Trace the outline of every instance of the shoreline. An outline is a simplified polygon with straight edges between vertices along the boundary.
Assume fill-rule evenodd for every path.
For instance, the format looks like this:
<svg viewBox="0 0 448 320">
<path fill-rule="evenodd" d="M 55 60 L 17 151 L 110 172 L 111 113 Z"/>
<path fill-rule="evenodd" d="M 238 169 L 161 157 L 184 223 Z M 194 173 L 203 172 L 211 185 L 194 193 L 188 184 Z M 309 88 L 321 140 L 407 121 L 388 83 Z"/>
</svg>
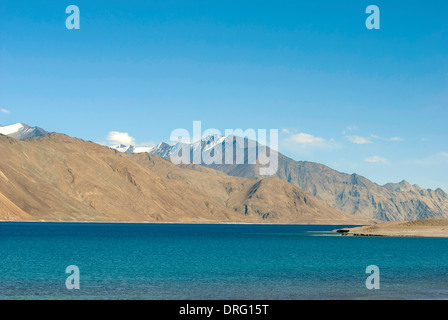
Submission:
<svg viewBox="0 0 448 320">
<path fill-rule="evenodd" d="M 0 220 L 0 224 L 71 224 L 95 225 L 104 224 L 116 225 L 121 224 L 161 225 L 202 225 L 206 226 L 229 225 L 279 226 L 344 226 L 343 228 L 335 229 L 329 232 L 340 234 L 341 236 L 368 237 L 396 237 L 419 238 L 448 238 L 448 218 L 443 219 L 425 219 L 412 221 L 390 222 L 386 222 L 370 225 L 349 224 L 339 223 L 269 223 L 247 222 L 226 222 L 204 221 L 157 222 L 143 221 L 20 221 Z"/>
<path fill-rule="evenodd" d="M 440 219 L 426 219 L 409 221 L 393 222 L 384 222 L 374 225 L 349 228 L 336 229 L 335 232 L 339 233 L 343 236 L 380 237 L 410 237 L 433 238 L 448 238 L 448 218 L 444 218 Z"/>
<path fill-rule="evenodd" d="M 190 225 L 255 225 L 266 226 L 270 225 L 275 226 L 298 226 L 302 225 L 313 226 L 352 226 L 357 227 L 366 225 L 356 224 L 334 223 L 326 223 L 328 224 L 320 223 L 264 223 L 236 222 L 160 222 L 138 221 L 20 221 L 0 220 L 0 224 L 5 223 L 28 223 L 32 224 L 34 223 L 39 224 L 37 223 L 72 224 L 158 224 L 162 225 L 167 224 Z"/>
</svg>

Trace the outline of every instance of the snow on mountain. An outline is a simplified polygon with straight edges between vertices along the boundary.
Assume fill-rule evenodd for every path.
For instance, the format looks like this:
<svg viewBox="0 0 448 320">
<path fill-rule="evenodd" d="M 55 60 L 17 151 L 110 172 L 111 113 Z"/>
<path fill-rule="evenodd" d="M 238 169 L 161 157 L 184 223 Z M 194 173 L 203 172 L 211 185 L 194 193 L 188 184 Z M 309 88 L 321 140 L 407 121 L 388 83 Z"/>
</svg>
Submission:
<svg viewBox="0 0 448 320">
<path fill-rule="evenodd" d="M 185 144 L 181 142 L 172 145 L 162 142 L 157 145 L 153 147 L 138 147 L 130 145 L 123 145 L 111 146 L 110 148 L 114 149 L 120 152 L 127 153 L 142 153 L 146 152 L 151 154 L 155 154 L 163 158 L 168 159 L 173 154 L 178 154 L 179 149 Z M 205 151 L 210 150 L 217 145 L 225 143 L 226 137 L 218 135 L 211 135 L 201 140 L 188 144 L 191 154 L 194 150 L 198 150 Z"/>
<path fill-rule="evenodd" d="M 199 147 L 199 143 L 200 143 L 202 152 L 203 151 L 207 151 L 212 149 L 217 145 L 222 144 L 226 139 L 227 138 L 220 135 L 212 135 L 210 136 L 209 136 L 196 143 Z"/>
<path fill-rule="evenodd" d="M 134 153 L 151 153 L 151 151 L 152 151 L 154 147 L 134 147 L 133 152 Z"/>
<path fill-rule="evenodd" d="M 134 153 L 134 151 L 135 147 L 131 145 L 127 145 L 119 144 L 121 145 L 111 146 L 109 147 L 123 153 Z"/>
<path fill-rule="evenodd" d="M 13 125 L 2 127 L 0 127 L 0 134 L 6 135 L 21 140 L 39 136 L 46 135 L 48 132 L 38 127 L 31 127 L 25 124 L 21 123 L 18 123 Z"/>
<path fill-rule="evenodd" d="M 187 150 L 190 149 L 190 157 L 191 161 L 195 162 L 195 154 L 212 153 L 212 149 L 219 145 L 224 146 L 227 144 L 231 144 L 236 152 L 241 152 L 245 154 L 249 151 L 250 154 L 256 154 L 257 146 L 260 146 L 255 140 L 245 139 L 235 139 L 236 136 L 230 135 L 231 136 L 211 135 L 199 140 L 189 143 L 179 142 L 172 145 L 162 142 L 153 147 L 137 147 L 130 145 L 123 145 L 113 146 L 109 147 L 118 151 L 126 153 L 143 153 L 145 152 L 157 155 L 165 159 L 169 159 L 173 154 L 176 158 L 181 153 L 180 149 L 186 146 Z M 224 152 L 224 147 L 221 151 Z M 252 153 L 253 150 L 256 153 Z"/>
<path fill-rule="evenodd" d="M 162 142 L 157 145 L 157 146 L 151 148 L 146 152 L 150 153 L 155 154 L 161 157 L 166 159 L 169 158 L 170 155 L 174 147 L 166 143 Z"/>
<path fill-rule="evenodd" d="M 146 153 L 156 154 L 162 157 L 169 157 L 170 152 L 172 148 L 173 147 L 163 142 L 158 145 L 153 147 L 142 146 L 124 145 L 123 144 L 112 146 L 108 146 L 111 148 L 123 153 L 129 153 L 127 154 L 136 153 L 143 153 L 148 152 Z"/>
</svg>

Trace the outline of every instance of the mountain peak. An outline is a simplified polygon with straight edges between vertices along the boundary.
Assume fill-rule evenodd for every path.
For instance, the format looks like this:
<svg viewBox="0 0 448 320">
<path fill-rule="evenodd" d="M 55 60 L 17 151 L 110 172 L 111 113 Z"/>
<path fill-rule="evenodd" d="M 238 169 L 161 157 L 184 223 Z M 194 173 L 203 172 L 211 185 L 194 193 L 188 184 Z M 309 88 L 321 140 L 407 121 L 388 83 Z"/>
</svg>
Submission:
<svg viewBox="0 0 448 320">
<path fill-rule="evenodd" d="M 202 141 L 204 141 L 208 142 L 220 140 L 224 136 L 217 134 L 213 135 L 210 135 L 202 139 Z"/>
<path fill-rule="evenodd" d="M 404 180 L 402 180 L 399 184 L 399 185 L 409 187 L 411 187 L 411 185 L 408 181 Z"/>
<path fill-rule="evenodd" d="M 6 126 L 0 128 L 0 134 L 6 135 L 20 140 L 46 135 L 47 133 L 46 131 L 38 127 L 30 127 L 29 125 L 22 123 L 17 123 L 12 125 Z"/>
<path fill-rule="evenodd" d="M 423 189 L 417 185 L 411 185 L 408 181 L 404 180 L 400 181 L 402 182 L 396 183 L 388 183 L 383 186 L 384 187 L 391 191 L 408 192 L 412 191 L 415 192 L 419 192 Z"/>
<path fill-rule="evenodd" d="M 164 142 L 160 142 L 155 148 L 160 149 L 160 148 L 164 148 L 171 147 L 170 145 Z"/>
</svg>

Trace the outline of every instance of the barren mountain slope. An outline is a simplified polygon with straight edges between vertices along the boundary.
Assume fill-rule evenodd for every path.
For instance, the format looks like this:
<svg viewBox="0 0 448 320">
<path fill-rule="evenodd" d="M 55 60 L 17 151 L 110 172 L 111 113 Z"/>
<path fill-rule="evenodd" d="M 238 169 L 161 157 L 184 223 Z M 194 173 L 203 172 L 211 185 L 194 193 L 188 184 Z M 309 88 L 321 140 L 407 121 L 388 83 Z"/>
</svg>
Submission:
<svg viewBox="0 0 448 320">
<path fill-rule="evenodd" d="M 384 186 L 379 185 L 357 174 L 345 174 L 318 163 L 302 161 L 294 161 L 278 152 L 278 168 L 276 176 L 314 195 L 336 209 L 349 214 L 387 221 L 412 220 L 430 218 L 441 218 L 448 217 L 448 196 L 442 189 L 426 190 L 415 185 L 410 187 L 405 181 L 398 184 L 388 184 Z M 259 174 L 259 165 L 246 164 L 213 164 L 208 166 L 232 176 L 254 179 L 262 179 L 266 177 Z"/>
<path fill-rule="evenodd" d="M 96 144 L 58 134 L 51 134 L 45 137 L 22 141 L 0 135 L 0 150 L 2 157 L 0 164 L 0 192 L 19 208 L 31 216 L 33 220 L 58 221 L 159 221 L 174 222 L 239 220 L 238 215 L 199 190 L 193 190 L 180 181 L 165 179 L 130 160 L 117 152 Z M 8 216 L 2 211 L 0 219 L 8 221 Z"/>
<path fill-rule="evenodd" d="M 0 150 L 2 157 L 0 164 L 0 220 L 64 221 L 205 222 L 294 223 L 366 224 L 370 221 L 340 213 L 316 198 L 277 178 L 268 179 L 261 181 L 232 177 L 205 167 L 200 172 L 178 167 L 160 157 L 147 154 L 124 154 L 100 145 L 59 134 L 52 133 L 45 136 L 22 141 L 0 135 Z"/>
<path fill-rule="evenodd" d="M 278 223 L 303 223 L 326 224 L 369 224 L 373 220 L 362 217 L 357 217 L 339 212 L 310 194 L 278 178 L 274 177 L 261 180 L 248 179 L 228 176 L 219 171 L 197 165 L 191 165 L 180 168 L 168 161 L 163 159 L 156 155 L 152 155 L 147 154 L 127 154 L 128 157 L 168 179 L 184 181 L 193 187 L 199 189 L 222 202 L 234 211 L 246 216 L 256 216 L 266 220 Z"/>
</svg>

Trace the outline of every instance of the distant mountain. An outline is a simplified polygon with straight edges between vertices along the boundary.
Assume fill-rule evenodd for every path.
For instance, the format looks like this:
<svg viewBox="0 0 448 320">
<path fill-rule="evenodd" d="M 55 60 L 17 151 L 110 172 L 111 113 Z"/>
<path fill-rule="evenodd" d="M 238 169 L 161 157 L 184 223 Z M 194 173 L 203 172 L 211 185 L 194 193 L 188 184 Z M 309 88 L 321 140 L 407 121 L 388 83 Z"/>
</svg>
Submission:
<svg viewBox="0 0 448 320">
<path fill-rule="evenodd" d="M 20 141 L 0 134 L 0 153 L 2 157 L 0 164 L 0 220 L 37 221 L 180 222 L 208 223 L 212 222 L 273 223 L 367 224 L 372 220 L 343 214 L 310 194 L 280 179 L 273 177 L 261 181 L 229 176 L 217 171 L 203 167 L 197 171 L 179 167 L 157 156 L 146 153 L 127 154 L 90 142 L 55 133 Z"/>
<path fill-rule="evenodd" d="M 347 174 L 339 172 L 321 164 L 303 161 L 295 161 L 278 152 L 278 169 L 275 175 L 279 178 L 309 193 L 308 199 L 312 196 L 324 201 L 336 210 L 355 216 L 387 221 L 414 220 L 429 218 L 443 218 L 448 217 L 448 195 L 441 189 L 431 190 L 412 185 L 405 181 L 398 183 L 389 183 L 383 186 L 374 183 L 362 176 L 355 174 Z M 257 152 L 260 145 L 245 139 L 237 139 L 233 136 L 225 137 L 214 135 L 187 145 L 179 143 L 172 145 L 161 143 L 153 147 L 140 147 L 121 145 L 111 147 L 117 152 L 132 155 L 149 153 L 168 159 L 173 155 L 177 155 L 180 148 L 186 146 L 192 159 L 196 151 L 206 151 L 213 152 L 213 147 L 222 148 L 224 159 L 224 145 L 231 145 L 235 154 L 239 152 L 245 155 L 245 160 L 243 164 L 222 164 L 180 165 L 180 167 L 206 173 L 205 167 L 220 171 L 230 176 L 259 180 L 267 177 L 260 175 L 260 164 L 248 164 L 248 156 L 252 150 Z M 26 140 L 32 138 L 30 142 L 41 141 L 41 137 L 49 135 L 46 131 L 38 127 L 31 127 L 21 123 L 0 128 L 0 136 L 5 135 L 21 140 Z M 273 180 L 266 180 L 256 187 L 257 192 L 263 191 L 263 195 L 258 199 L 266 199 L 270 197 L 265 186 L 269 186 L 280 200 L 283 194 L 279 194 L 276 190 L 280 189 L 286 192 L 283 186 Z M 274 207 L 265 203 L 262 207 L 266 209 L 262 215 L 274 216 L 275 207 L 284 208 L 282 212 L 290 212 L 278 202 Z M 260 209 L 250 209 L 260 205 L 260 201 L 255 205 L 250 202 L 244 203 L 248 206 L 243 212 L 256 212 L 260 214 L 264 211 Z M 17 203 L 7 199 L 0 206 L 11 210 Z M 230 209 L 240 213 L 242 207 L 237 204 L 233 204 Z M 21 217 L 30 213 L 18 205 Z M 6 153 L 2 152 L 2 162 L 6 160 Z M 209 189 L 206 184 L 201 192 L 205 192 Z M 295 191 L 288 191 L 289 195 L 298 193 Z M 228 207 L 230 199 L 226 199 L 225 203 Z M 35 172 L 33 168 L 29 167 L 30 172 Z M 269 153 L 276 152 L 268 148 Z M 215 170 L 214 176 L 219 176 Z M 0 201 L 2 196 L 0 191 Z"/>
<path fill-rule="evenodd" d="M 278 170 L 275 175 L 280 178 L 308 192 L 327 203 L 336 209 L 349 214 L 387 221 L 412 220 L 430 218 L 441 218 L 448 217 L 448 195 L 441 189 L 433 190 L 420 188 L 416 185 L 412 186 L 405 181 L 397 184 L 391 183 L 381 186 L 357 174 L 348 174 L 339 172 L 319 163 L 303 161 L 296 161 L 278 152 Z M 246 160 L 244 164 L 219 164 L 203 165 L 223 172 L 231 176 L 242 177 L 253 179 L 262 179 L 266 177 L 259 175 L 260 164 L 248 164 L 247 157 L 249 150 L 249 144 L 246 138 L 243 143 L 239 142 L 233 137 L 212 136 L 190 145 L 191 154 L 199 147 L 203 150 L 210 149 L 217 145 L 224 150 L 225 142 L 233 144 L 234 154 L 238 151 L 245 154 Z M 158 144 L 164 148 L 155 147 L 148 152 L 158 154 L 167 159 L 172 154 L 176 154 L 180 144 L 171 146 L 164 144 Z"/>
<path fill-rule="evenodd" d="M 49 132 L 47 132 L 41 128 L 37 127 L 31 127 L 25 124 L 21 123 L 18 123 L 13 125 L 2 127 L 0 127 L 0 134 L 6 135 L 20 140 L 27 139 L 44 135 L 45 135 Z"/>
<path fill-rule="evenodd" d="M 110 148 L 114 149 L 121 152 L 130 154 L 133 153 L 142 153 L 146 152 L 148 153 L 157 155 L 165 159 L 170 159 L 171 155 L 177 157 L 181 153 L 180 148 L 186 147 L 189 151 L 189 155 L 192 163 L 196 151 L 202 152 L 205 151 L 211 151 L 214 147 L 219 145 L 223 146 L 227 143 L 235 144 L 238 141 L 233 141 L 235 136 L 230 136 L 226 137 L 218 135 L 212 135 L 207 137 L 190 144 L 181 142 L 172 145 L 162 142 L 157 145 L 153 147 L 136 147 L 132 145 L 126 145 L 110 146 Z M 234 149 L 240 149 L 245 146 L 241 145 Z M 247 157 L 247 145 L 245 152 Z"/>
<path fill-rule="evenodd" d="M 121 145 L 110 146 L 110 148 L 114 149 L 120 152 L 130 154 L 134 153 L 135 147 L 131 145 L 127 145 L 119 144 Z M 147 151 L 150 152 L 150 150 Z"/>
<path fill-rule="evenodd" d="M 182 168 L 174 165 L 169 161 L 154 155 L 144 154 L 135 154 L 133 155 L 126 155 L 136 162 L 165 178 L 172 180 L 181 181 L 187 184 L 188 188 L 192 188 L 208 194 L 211 198 L 219 200 L 233 211 L 248 218 L 253 217 L 261 218 L 262 221 L 277 223 L 331 224 L 371 224 L 373 220 L 342 213 L 332 208 L 324 202 L 296 187 L 276 177 L 272 177 L 260 180 L 232 177 L 218 171 L 198 165 L 192 165 Z"/>
<path fill-rule="evenodd" d="M 163 158 L 169 158 L 170 155 L 173 148 L 174 147 L 163 142 L 162 142 L 157 145 L 157 146 L 150 148 L 145 148 L 141 147 L 135 149 L 137 150 L 133 153 L 139 153 L 146 152 L 157 155 Z"/>
<path fill-rule="evenodd" d="M 194 150 L 205 150 L 213 148 L 217 144 L 225 143 L 226 138 L 218 135 L 213 135 L 191 144 L 179 143 L 172 145 L 162 142 L 157 145 L 153 147 L 139 147 L 131 145 L 120 145 L 110 146 L 110 148 L 114 149 L 121 152 L 130 154 L 135 153 L 145 153 L 145 152 L 157 155 L 165 159 L 169 159 L 171 155 L 177 154 L 178 150 L 182 145 L 186 145 L 190 150 L 191 155 L 193 155 Z"/>
</svg>

